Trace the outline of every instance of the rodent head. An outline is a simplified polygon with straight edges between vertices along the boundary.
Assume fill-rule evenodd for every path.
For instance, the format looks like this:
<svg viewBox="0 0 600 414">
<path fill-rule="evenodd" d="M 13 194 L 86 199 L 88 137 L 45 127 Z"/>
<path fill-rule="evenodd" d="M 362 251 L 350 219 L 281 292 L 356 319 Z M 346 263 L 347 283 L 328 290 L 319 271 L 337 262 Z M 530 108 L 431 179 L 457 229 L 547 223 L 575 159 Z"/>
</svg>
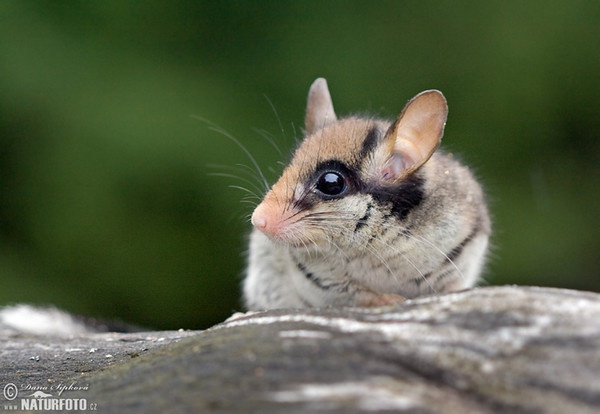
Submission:
<svg viewBox="0 0 600 414">
<path fill-rule="evenodd" d="M 252 222 L 255 227 L 275 240 L 289 245 L 306 247 L 327 245 L 333 242 L 338 248 L 357 241 L 353 235 L 357 226 L 364 224 L 372 206 L 369 200 L 374 198 L 394 201 L 402 215 L 402 205 L 416 202 L 415 195 L 402 191 L 414 185 L 414 180 L 420 179 L 415 172 L 427 162 L 439 145 L 447 116 L 447 103 L 441 92 L 434 90 L 422 92 L 410 100 L 393 124 L 376 119 L 353 117 L 337 120 L 325 79 L 320 78 L 315 81 L 309 91 L 305 123 L 306 137 L 296 151 L 290 164 L 253 213 Z"/>
</svg>

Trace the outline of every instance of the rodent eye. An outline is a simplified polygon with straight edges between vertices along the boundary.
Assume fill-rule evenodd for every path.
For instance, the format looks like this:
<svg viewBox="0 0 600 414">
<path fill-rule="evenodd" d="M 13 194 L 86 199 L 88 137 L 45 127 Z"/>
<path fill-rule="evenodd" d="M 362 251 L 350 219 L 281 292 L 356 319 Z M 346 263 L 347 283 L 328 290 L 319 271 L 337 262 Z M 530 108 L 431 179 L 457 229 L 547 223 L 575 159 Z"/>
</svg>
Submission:
<svg viewBox="0 0 600 414">
<path fill-rule="evenodd" d="M 338 196 L 344 193 L 347 187 L 345 177 L 339 172 L 330 171 L 322 174 L 317 181 L 316 186 L 317 191 L 326 196 Z"/>
</svg>

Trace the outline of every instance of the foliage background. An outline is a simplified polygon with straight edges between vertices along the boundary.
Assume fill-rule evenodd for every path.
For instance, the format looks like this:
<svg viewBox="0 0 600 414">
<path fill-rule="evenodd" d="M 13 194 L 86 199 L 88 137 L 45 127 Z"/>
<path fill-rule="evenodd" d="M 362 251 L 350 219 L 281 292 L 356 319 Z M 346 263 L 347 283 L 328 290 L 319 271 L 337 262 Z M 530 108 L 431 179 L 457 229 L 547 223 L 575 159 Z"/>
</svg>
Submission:
<svg viewBox="0 0 600 414">
<path fill-rule="evenodd" d="M 438 88 L 446 94 L 451 109 L 443 145 L 473 166 L 487 188 L 495 223 L 494 248 L 485 281 L 492 284 L 517 283 L 599 290 L 600 80 L 600 1 L 585 1 L 250 1 L 15 1 L 0 1 L 0 305 L 17 302 L 50 303 L 77 313 L 120 319 L 157 328 L 204 328 L 240 309 L 238 299 L 250 207 L 240 202 L 244 194 L 227 186 L 243 182 L 211 175 L 211 164 L 230 166 L 250 163 L 240 148 L 194 115 L 224 128 L 244 144 L 274 180 L 282 158 L 262 135 L 271 134 L 286 154 L 301 132 L 306 92 L 314 77 L 327 77 L 338 114 L 362 111 L 394 118 L 409 98 L 423 89 Z"/>
</svg>

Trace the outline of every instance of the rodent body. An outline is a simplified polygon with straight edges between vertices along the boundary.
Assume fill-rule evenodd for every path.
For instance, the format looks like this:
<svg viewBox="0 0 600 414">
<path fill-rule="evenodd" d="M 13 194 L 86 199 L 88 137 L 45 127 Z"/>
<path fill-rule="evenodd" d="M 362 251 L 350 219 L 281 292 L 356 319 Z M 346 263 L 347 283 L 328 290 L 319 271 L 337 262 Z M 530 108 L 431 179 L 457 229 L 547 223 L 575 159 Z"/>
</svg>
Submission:
<svg viewBox="0 0 600 414">
<path fill-rule="evenodd" d="M 249 261 L 243 290 L 246 307 L 252 310 L 278 308 L 340 306 L 373 306 L 389 304 L 408 298 L 463 289 L 473 286 L 478 279 L 484 263 L 490 231 L 490 223 L 482 189 L 469 170 L 450 155 L 436 151 L 442 136 L 447 114 L 446 98 L 438 91 L 425 91 L 411 100 L 395 122 L 359 117 L 337 120 L 325 79 L 316 79 L 309 93 L 306 120 L 306 137 L 296 151 L 291 162 L 254 212 L 252 218 L 254 228 L 250 238 Z"/>
</svg>

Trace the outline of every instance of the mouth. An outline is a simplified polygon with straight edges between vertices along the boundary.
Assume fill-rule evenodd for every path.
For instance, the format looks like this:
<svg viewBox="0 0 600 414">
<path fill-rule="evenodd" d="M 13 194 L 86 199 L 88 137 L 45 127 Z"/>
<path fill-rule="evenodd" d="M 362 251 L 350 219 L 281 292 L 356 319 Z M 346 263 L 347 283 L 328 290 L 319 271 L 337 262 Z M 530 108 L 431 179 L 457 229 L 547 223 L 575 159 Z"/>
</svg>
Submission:
<svg viewBox="0 0 600 414">
<path fill-rule="evenodd" d="M 276 243 L 287 247 L 306 250 L 319 249 L 323 244 L 319 238 L 315 238 L 302 235 L 290 231 L 276 235 L 267 235 L 272 241 Z"/>
</svg>

